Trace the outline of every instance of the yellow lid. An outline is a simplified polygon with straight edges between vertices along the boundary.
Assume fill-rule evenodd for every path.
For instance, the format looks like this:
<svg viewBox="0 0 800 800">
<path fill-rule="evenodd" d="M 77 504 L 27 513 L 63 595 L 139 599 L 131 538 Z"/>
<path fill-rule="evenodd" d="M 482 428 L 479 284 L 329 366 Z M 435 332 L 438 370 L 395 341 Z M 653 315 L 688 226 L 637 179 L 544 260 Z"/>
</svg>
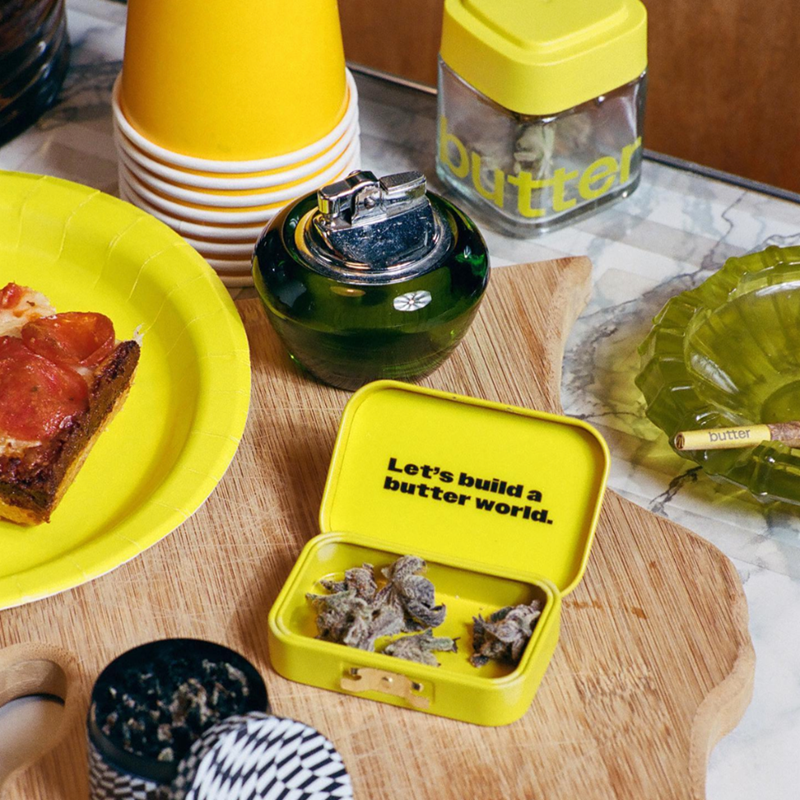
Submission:
<svg viewBox="0 0 800 800">
<path fill-rule="evenodd" d="M 420 550 L 439 553 L 452 563 L 463 560 L 502 570 L 524 571 L 548 579 L 566 594 L 579 583 L 586 566 L 608 474 L 609 456 L 605 442 L 593 428 L 581 421 L 390 381 L 379 381 L 362 388 L 348 403 L 342 419 L 323 498 L 320 519 L 322 531 L 355 533 L 392 543 L 404 555 Z"/>
<path fill-rule="evenodd" d="M 560 112 L 607 93 L 637 78 L 647 67 L 646 10 L 640 0 L 445 0 L 441 55 L 446 64 L 480 92 L 504 107 L 521 114 L 544 115 Z"/>
</svg>

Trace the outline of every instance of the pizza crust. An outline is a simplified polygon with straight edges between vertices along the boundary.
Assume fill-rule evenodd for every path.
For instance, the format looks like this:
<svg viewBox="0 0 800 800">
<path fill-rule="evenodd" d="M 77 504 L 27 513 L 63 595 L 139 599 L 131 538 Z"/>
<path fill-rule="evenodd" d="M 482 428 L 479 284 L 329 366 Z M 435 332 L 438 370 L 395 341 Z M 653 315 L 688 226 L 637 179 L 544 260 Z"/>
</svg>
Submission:
<svg viewBox="0 0 800 800">
<path fill-rule="evenodd" d="M 57 459 L 37 464 L 26 482 L 0 478 L 0 518 L 24 525 L 36 525 L 49 521 L 50 516 L 73 481 L 95 443 L 123 406 L 131 388 L 140 352 L 139 344 L 131 341 L 121 343 L 99 369 L 90 392 L 90 405 L 82 425 L 66 435 Z M 27 486 L 37 486 L 34 490 Z"/>
</svg>

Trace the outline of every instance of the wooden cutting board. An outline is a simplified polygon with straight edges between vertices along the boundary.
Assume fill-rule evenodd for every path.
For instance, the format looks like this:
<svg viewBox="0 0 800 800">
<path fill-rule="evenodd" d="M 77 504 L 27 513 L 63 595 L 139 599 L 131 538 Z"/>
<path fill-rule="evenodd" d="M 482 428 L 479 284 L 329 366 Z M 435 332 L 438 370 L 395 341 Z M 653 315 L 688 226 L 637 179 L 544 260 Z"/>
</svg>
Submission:
<svg viewBox="0 0 800 800">
<path fill-rule="evenodd" d="M 0 664 L 30 660 L 16 671 L 16 681 L 0 682 L 0 703 L 12 696 L 15 684 L 30 692 L 38 677 L 51 692 L 68 683 L 65 737 L 49 754 L 7 782 L 8 799 L 79 800 L 88 794 L 84 723 L 90 688 L 101 668 L 119 653 L 139 643 L 166 636 L 194 636 L 227 644 L 246 655 L 264 673 L 275 712 L 310 723 L 335 742 L 351 772 L 358 800 L 425 798 L 433 800 L 577 800 L 703 798 L 708 752 L 739 720 L 751 696 L 754 662 L 741 583 L 732 564 L 719 550 L 696 535 L 608 492 L 585 579 L 565 603 L 561 642 L 532 707 L 521 721 L 500 729 L 482 728 L 291 683 L 271 671 L 267 643 L 267 613 L 303 544 L 316 533 L 319 504 L 339 418 L 349 394 L 310 382 L 290 363 L 255 299 L 239 303 L 252 346 L 253 398 L 247 430 L 234 463 L 213 496 L 186 524 L 146 553 L 101 579 L 53 598 L 0 613 L 0 645 L 34 642 L 57 646 L 76 655 L 72 665 L 59 650 L 14 648 Z M 476 323 L 453 359 L 424 383 L 434 387 L 558 413 L 564 337 L 588 297 L 591 264 L 584 258 L 497 269 Z M 42 658 L 62 663 L 63 673 L 42 668 Z"/>
</svg>

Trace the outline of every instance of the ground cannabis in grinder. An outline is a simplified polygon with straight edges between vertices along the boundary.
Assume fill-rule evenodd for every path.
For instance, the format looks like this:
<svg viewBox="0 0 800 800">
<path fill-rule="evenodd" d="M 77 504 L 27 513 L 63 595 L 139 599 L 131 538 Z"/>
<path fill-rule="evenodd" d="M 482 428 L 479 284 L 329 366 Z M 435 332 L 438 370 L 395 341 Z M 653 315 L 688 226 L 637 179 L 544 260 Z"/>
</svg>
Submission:
<svg viewBox="0 0 800 800">
<path fill-rule="evenodd" d="M 155 659 L 143 669 L 130 667 L 109 679 L 106 685 L 99 687 L 94 713 L 101 730 L 115 745 L 132 754 L 168 762 L 179 761 L 204 731 L 225 717 L 241 712 L 250 691 L 247 678 L 241 670 L 227 663 L 220 663 L 204 658 L 200 660 L 187 656 Z"/>
</svg>

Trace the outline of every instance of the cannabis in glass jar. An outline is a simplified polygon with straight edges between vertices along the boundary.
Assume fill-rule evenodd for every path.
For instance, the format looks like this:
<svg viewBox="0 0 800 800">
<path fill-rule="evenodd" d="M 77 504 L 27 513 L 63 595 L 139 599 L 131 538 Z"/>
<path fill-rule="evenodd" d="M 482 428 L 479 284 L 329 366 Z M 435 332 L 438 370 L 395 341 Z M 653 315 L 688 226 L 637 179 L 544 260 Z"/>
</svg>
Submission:
<svg viewBox="0 0 800 800">
<path fill-rule="evenodd" d="M 646 14 L 639 0 L 613 0 L 595 5 L 562 0 L 547 3 L 525 0 L 511 4 L 500 0 L 447 0 L 439 70 L 437 174 L 479 218 L 511 235 L 530 236 L 560 226 L 631 193 L 640 181 L 646 86 Z"/>
</svg>

